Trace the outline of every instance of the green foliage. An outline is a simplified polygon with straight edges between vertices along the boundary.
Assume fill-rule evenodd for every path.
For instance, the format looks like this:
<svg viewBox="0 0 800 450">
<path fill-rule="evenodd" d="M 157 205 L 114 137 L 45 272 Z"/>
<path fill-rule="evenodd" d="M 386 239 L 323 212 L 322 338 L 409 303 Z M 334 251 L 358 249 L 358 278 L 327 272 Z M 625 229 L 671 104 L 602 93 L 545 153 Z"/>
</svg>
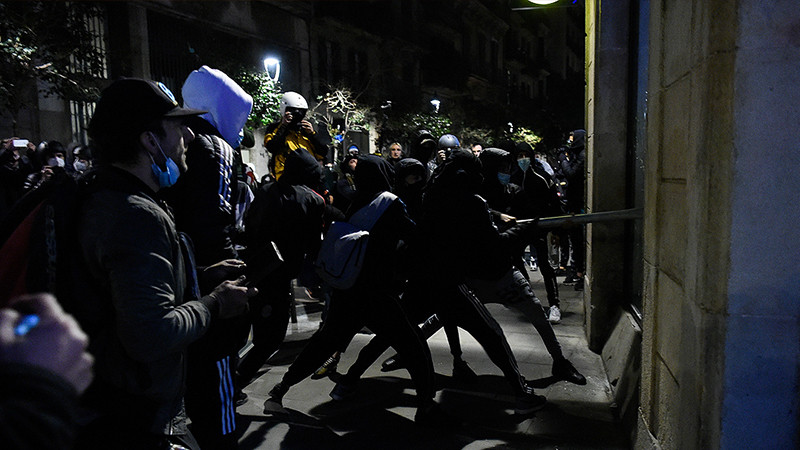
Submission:
<svg viewBox="0 0 800 450">
<path fill-rule="evenodd" d="M 339 130 L 335 130 L 334 123 L 336 119 L 342 119 L 344 123 L 344 130 L 343 130 L 345 136 L 350 132 L 364 132 L 369 130 L 370 113 L 369 109 L 359 104 L 354 95 L 349 89 L 340 87 L 341 88 L 332 88 L 325 94 L 317 97 L 317 104 L 309 111 L 308 116 L 313 116 L 320 122 L 326 125 L 330 136 L 336 135 Z"/>
<path fill-rule="evenodd" d="M 522 127 L 518 127 L 513 130 L 513 132 L 508 134 L 508 139 L 509 139 L 515 142 L 526 142 L 533 147 L 543 139 L 537 135 L 532 130 Z"/>
<path fill-rule="evenodd" d="M 409 145 L 417 138 L 419 130 L 427 130 L 437 138 L 444 134 L 452 133 L 453 121 L 445 114 L 407 113 L 397 117 L 390 118 L 383 123 L 381 127 L 379 139 L 381 143 L 387 143 L 397 141 Z"/>
<path fill-rule="evenodd" d="M 253 97 L 253 109 L 248 119 L 247 126 L 250 128 L 258 128 L 265 127 L 271 123 L 276 122 L 280 119 L 280 99 L 282 95 L 282 89 L 280 83 L 275 81 L 267 75 L 264 71 L 241 69 L 232 77 L 242 88 L 242 89 Z"/>
<path fill-rule="evenodd" d="M 46 96 L 54 95 L 66 99 L 84 101 L 94 101 L 99 94 L 99 77 L 105 76 L 105 55 L 98 44 L 99 34 L 89 26 L 91 19 L 103 17 L 103 10 L 95 4 L 86 2 L 29 2 L 0 2 L 0 107 L 10 114 L 15 123 L 18 112 L 31 99 L 25 94 L 36 85 L 36 81 L 42 82 L 40 90 Z"/>
</svg>

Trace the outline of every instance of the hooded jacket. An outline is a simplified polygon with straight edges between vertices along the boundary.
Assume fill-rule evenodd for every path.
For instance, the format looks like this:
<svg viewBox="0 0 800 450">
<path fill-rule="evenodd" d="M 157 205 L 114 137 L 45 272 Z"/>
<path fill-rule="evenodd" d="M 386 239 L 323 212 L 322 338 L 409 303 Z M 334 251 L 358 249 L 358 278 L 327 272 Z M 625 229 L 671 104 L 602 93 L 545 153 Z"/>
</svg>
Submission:
<svg viewBox="0 0 800 450">
<path fill-rule="evenodd" d="M 185 107 L 195 109 L 209 111 L 200 116 L 214 127 L 222 138 L 233 148 L 238 148 L 243 137 L 243 128 L 253 107 L 253 99 L 233 80 L 224 73 L 204 65 L 199 69 L 192 72 L 187 78 L 182 88 L 182 94 Z"/>
<path fill-rule="evenodd" d="M 406 158 L 399 161 L 395 167 L 394 193 L 405 203 L 409 214 L 413 220 L 418 221 L 422 214 L 422 200 L 423 192 L 428 181 L 429 175 L 427 167 L 417 160 L 413 158 Z M 406 182 L 406 178 L 411 175 L 418 176 L 421 180 L 411 185 Z"/>
<path fill-rule="evenodd" d="M 316 159 L 303 149 L 290 153 L 287 157 L 283 176 L 277 181 L 263 185 L 255 193 L 255 198 L 245 216 L 245 241 L 249 252 L 245 260 L 249 266 L 260 264 L 258 250 L 272 241 L 277 245 L 284 261 L 275 275 L 291 279 L 297 277 L 304 259 L 308 256 L 316 254 L 320 244 L 325 206 L 323 198 L 311 188 L 321 186 L 323 173 Z"/>
<path fill-rule="evenodd" d="M 238 146 L 239 137 L 252 108 L 252 98 L 223 72 L 204 66 L 190 74 L 183 86 L 182 92 L 185 106 L 210 111 L 203 115 L 189 119 L 189 126 L 195 134 L 195 139 L 189 143 L 186 154 L 187 172 L 182 174 L 175 185 L 159 193 L 173 208 L 178 229 L 188 234 L 194 242 L 197 261 L 200 266 L 208 266 L 225 259 L 238 257 L 233 242 L 236 224 L 236 211 L 232 200 L 237 197 L 238 186 L 234 173 L 234 147 Z"/>
<path fill-rule="evenodd" d="M 408 242 L 414 238 L 416 225 L 410 217 L 402 200 L 397 199 L 386 209 L 370 231 L 369 240 L 362 271 L 355 285 L 374 287 L 378 289 L 385 289 L 392 286 L 396 273 L 402 265 L 402 253 L 399 249 L 400 241 Z M 354 213 L 374 200 L 380 193 L 391 190 L 395 175 L 391 164 L 384 159 L 374 155 L 360 156 L 355 172 L 356 196 L 346 216 L 348 220 Z"/>
<path fill-rule="evenodd" d="M 438 283 L 463 283 L 467 278 L 484 279 L 497 279 L 511 267 L 512 256 L 528 237 L 527 230 L 530 226 L 516 226 L 502 233 L 495 226 L 486 201 L 477 194 L 482 181 L 480 161 L 469 150 L 455 150 L 437 170 L 423 198 L 423 215 L 420 234 L 420 276 L 431 277 Z M 453 265 L 453 261 L 458 261 L 458 266 Z"/>
<path fill-rule="evenodd" d="M 492 211 L 522 218 L 526 211 L 524 194 L 519 186 L 510 182 L 504 186 L 500 181 L 498 175 L 512 160 L 511 153 L 497 148 L 487 148 L 482 151 L 479 157 L 482 165 L 483 182 L 479 193 L 487 202 Z"/>
</svg>

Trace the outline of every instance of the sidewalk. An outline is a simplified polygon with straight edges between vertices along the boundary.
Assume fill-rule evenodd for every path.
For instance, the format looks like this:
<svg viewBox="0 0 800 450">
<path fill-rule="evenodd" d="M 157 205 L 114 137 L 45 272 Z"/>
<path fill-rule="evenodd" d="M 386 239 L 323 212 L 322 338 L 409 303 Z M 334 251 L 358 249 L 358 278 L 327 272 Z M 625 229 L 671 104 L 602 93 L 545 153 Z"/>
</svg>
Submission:
<svg viewBox="0 0 800 450">
<path fill-rule="evenodd" d="M 509 449 L 629 449 L 624 431 L 613 420 L 610 390 L 600 356 L 588 350 L 583 330 L 584 315 L 580 292 L 560 284 L 562 320 L 554 329 L 566 356 L 587 379 L 587 386 L 578 386 L 562 381 L 555 382 L 550 375 L 552 361 L 533 327 L 516 314 L 500 305 L 488 305 L 489 310 L 501 325 L 523 373 L 549 401 L 547 407 L 531 416 L 518 416 L 513 413 L 513 396 L 502 375 L 471 336 L 460 331 L 464 358 L 479 376 L 479 382 L 469 385 L 459 384 L 450 377 L 452 366 L 447 340 L 442 329 L 428 341 L 434 361 L 439 389 L 436 399 L 446 411 L 467 423 L 463 427 L 451 430 L 428 429 L 414 425 L 414 390 L 406 370 L 381 373 L 377 363 L 365 375 L 354 398 L 337 403 L 328 396 L 339 374 L 318 380 L 307 379 L 290 390 L 282 402 L 289 416 L 269 417 L 263 414 L 263 404 L 269 391 L 280 379 L 307 339 L 318 328 L 321 304 L 308 298 L 298 289 L 298 324 L 291 324 L 284 347 L 264 368 L 259 378 L 244 390 L 250 399 L 237 410 L 240 415 L 241 449 L 472 449 L 498 448 Z M 342 358 L 338 368 L 345 371 L 372 336 L 358 333 Z M 534 290 L 540 298 L 547 298 L 539 272 L 531 272 Z"/>
</svg>

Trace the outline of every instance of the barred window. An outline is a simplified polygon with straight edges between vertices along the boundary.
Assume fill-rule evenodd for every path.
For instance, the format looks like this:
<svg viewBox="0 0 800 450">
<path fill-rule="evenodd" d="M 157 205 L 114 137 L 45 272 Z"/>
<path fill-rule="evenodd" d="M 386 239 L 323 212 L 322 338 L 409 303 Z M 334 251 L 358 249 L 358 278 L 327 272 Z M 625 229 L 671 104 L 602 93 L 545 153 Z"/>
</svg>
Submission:
<svg viewBox="0 0 800 450">
<path fill-rule="evenodd" d="M 106 40 L 106 26 L 104 17 L 94 17 L 86 17 L 84 21 L 88 31 L 92 37 L 92 45 L 99 54 L 103 55 L 100 64 L 91 65 L 76 55 L 70 55 L 70 68 L 73 73 L 84 73 L 100 79 L 108 79 L 107 47 Z M 94 102 L 69 100 L 71 136 L 72 142 L 88 143 L 87 129 L 89 120 L 93 115 L 95 107 Z M 99 67 L 99 69 L 92 70 L 92 67 Z"/>
</svg>

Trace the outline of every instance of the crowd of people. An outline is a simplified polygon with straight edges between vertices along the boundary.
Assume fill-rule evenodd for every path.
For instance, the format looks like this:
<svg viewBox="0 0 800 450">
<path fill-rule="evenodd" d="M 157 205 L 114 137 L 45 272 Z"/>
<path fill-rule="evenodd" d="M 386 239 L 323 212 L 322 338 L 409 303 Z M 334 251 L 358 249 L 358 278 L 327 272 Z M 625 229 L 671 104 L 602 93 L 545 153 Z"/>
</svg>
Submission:
<svg viewBox="0 0 800 450">
<path fill-rule="evenodd" d="M 78 186 L 68 274 L 69 299 L 42 295 L 15 298 L 0 308 L 0 376 L 7 376 L 6 389 L 39 380 L 52 401 L 4 397 L 0 415 L 9 417 L 21 403 L 30 416 L 19 415 L 20 422 L 42 415 L 66 448 L 237 448 L 237 406 L 248 400 L 242 389 L 253 381 L 286 337 L 294 279 L 325 303 L 324 320 L 278 384 L 271 388 L 264 413 L 273 412 L 290 388 L 306 378 L 332 372 L 354 335 L 365 326 L 376 335 L 330 393 L 336 401 L 353 396 L 365 371 L 390 346 L 398 353 L 383 362 L 383 370 L 408 369 L 417 391 L 416 423 L 426 426 L 452 426 L 457 422 L 435 403 L 434 369 L 426 339 L 443 326 L 450 342 L 454 376 L 468 379 L 477 376 L 462 356 L 457 328 L 470 332 L 503 373 L 516 397 L 515 412 L 528 415 L 547 403 L 523 377 L 502 329 L 483 304 L 495 302 L 520 311 L 531 323 L 553 359 L 552 376 L 580 385 L 587 381 L 564 356 L 552 326 L 561 322 L 557 276 L 583 287 L 583 235 L 580 227 L 549 234 L 536 227 L 536 218 L 582 211 L 585 131 L 572 131 L 567 144 L 552 156 L 525 143 L 463 145 L 453 133 L 437 137 L 421 129 L 412 143 L 388 142 L 380 157 L 350 146 L 339 161 L 330 161 L 325 135 L 306 116 L 308 105 L 302 94 L 286 91 L 280 102 L 281 119 L 267 128 L 263 144 L 270 156 L 269 175 L 260 180 L 238 155 L 253 100 L 238 84 L 221 71 L 205 66 L 191 73 L 182 86 L 182 106 L 162 83 L 133 78 L 117 80 L 102 92 L 88 129 L 92 147 L 48 141 L 36 146 L 20 138 L 4 139 L 0 155 L 1 217 L 6 218 L 24 195 L 69 176 Z M 337 290 L 323 282 L 313 267 L 323 236 L 334 221 L 371 224 L 363 269 L 352 287 Z M 542 271 L 549 305 L 545 309 L 530 286 L 529 271 L 537 267 Z M 43 321 L 23 333 L 3 332 L 33 313 Z M 1 439 L 27 439 L 22 433 L 0 426 Z M 52 339 L 58 354 L 46 357 L 47 346 L 37 339 Z M 238 358 L 250 335 L 253 348 Z M 44 435 L 28 436 L 32 445 Z"/>
</svg>

